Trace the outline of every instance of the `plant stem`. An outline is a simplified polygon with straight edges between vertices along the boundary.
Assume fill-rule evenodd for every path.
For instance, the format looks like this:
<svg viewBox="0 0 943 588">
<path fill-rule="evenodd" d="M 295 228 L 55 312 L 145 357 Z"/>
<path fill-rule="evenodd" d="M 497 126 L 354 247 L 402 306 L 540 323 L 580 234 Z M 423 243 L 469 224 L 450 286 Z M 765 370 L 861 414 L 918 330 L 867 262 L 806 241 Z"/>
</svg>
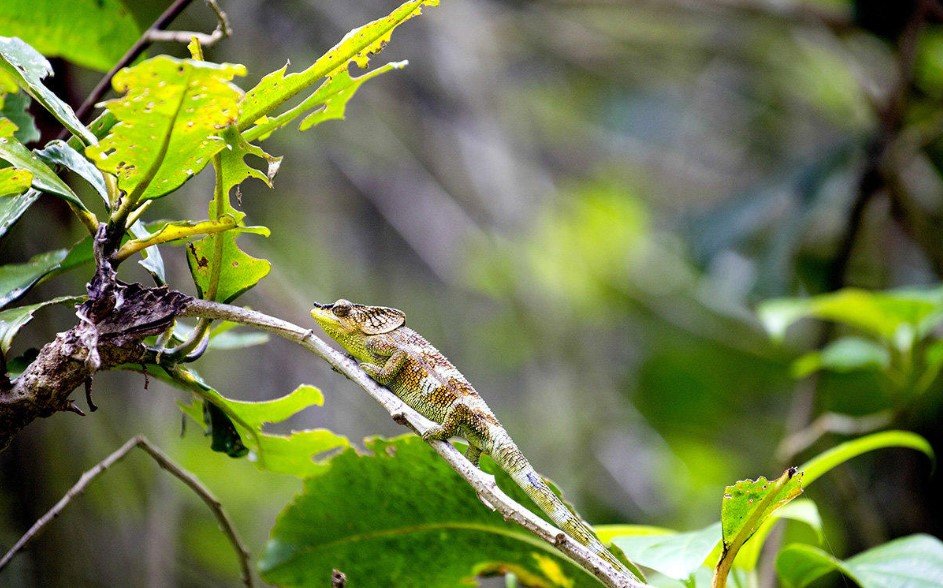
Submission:
<svg viewBox="0 0 943 588">
<path fill-rule="evenodd" d="M 120 262 L 125 260 L 132 255 L 148 247 L 177 240 L 196 235 L 206 235 L 219 233 L 235 227 L 235 221 L 230 217 L 223 217 L 222 219 L 202 221 L 191 226 L 180 226 L 168 225 L 161 230 L 147 238 L 131 240 L 124 244 L 115 255 L 115 259 Z"/>
</svg>

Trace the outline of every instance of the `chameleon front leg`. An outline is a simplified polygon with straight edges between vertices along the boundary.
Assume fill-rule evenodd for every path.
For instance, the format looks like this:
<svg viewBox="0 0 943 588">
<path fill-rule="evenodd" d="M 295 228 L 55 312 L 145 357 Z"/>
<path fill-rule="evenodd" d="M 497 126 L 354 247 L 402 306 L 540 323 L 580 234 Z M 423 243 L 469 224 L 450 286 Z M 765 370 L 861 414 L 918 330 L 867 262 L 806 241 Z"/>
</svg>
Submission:
<svg viewBox="0 0 943 588">
<path fill-rule="evenodd" d="M 393 352 L 382 366 L 376 364 L 365 362 L 361 363 L 360 367 L 373 379 L 384 386 L 389 386 L 402 369 L 407 363 L 409 356 L 404 350 L 398 350 Z"/>
</svg>

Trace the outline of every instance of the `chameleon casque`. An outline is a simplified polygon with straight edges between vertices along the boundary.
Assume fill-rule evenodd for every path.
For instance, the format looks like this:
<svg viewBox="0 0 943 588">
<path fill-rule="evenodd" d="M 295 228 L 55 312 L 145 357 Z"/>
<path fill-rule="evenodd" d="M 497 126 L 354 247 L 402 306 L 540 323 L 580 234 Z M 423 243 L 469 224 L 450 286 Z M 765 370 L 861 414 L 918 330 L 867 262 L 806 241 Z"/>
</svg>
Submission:
<svg viewBox="0 0 943 588">
<path fill-rule="evenodd" d="M 481 453 L 488 453 L 494 460 L 558 526 L 579 542 L 627 575 L 633 575 L 599 540 L 587 524 L 557 497 L 524 456 L 479 394 L 451 362 L 417 332 L 405 326 L 405 314 L 398 309 L 357 304 L 341 299 L 331 304 L 315 303 L 311 314 L 325 332 L 351 354 L 370 377 L 390 390 L 416 411 L 435 422 L 437 426 L 424 435 L 425 440 L 446 440 L 454 436 L 463 437 L 469 444 L 466 455 L 476 466 Z"/>
</svg>

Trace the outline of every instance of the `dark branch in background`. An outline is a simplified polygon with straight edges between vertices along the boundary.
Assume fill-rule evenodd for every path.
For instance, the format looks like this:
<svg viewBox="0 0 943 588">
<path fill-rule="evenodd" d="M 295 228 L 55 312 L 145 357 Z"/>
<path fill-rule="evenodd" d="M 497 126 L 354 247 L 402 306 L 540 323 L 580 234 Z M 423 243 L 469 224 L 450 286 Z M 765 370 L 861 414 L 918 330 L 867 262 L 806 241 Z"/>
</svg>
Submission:
<svg viewBox="0 0 943 588">
<path fill-rule="evenodd" d="M 0 560 L 0 573 L 14 556 L 43 531 L 47 525 L 57 518 L 73 499 L 82 493 L 93 481 L 106 472 L 108 468 L 124 458 L 131 450 L 137 447 L 141 449 L 157 462 L 159 466 L 181 481 L 198 495 L 211 510 L 234 549 L 239 560 L 243 582 L 248 587 L 253 587 L 253 579 L 249 562 L 250 554 L 238 534 L 231 520 L 214 494 L 207 488 L 191 473 L 177 464 L 142 436 L 135 436 L 118 449 L 83 474 L 80 478 L 53 507 L 40 518 L 33 525 L 7 552 Z"/>
</svg>

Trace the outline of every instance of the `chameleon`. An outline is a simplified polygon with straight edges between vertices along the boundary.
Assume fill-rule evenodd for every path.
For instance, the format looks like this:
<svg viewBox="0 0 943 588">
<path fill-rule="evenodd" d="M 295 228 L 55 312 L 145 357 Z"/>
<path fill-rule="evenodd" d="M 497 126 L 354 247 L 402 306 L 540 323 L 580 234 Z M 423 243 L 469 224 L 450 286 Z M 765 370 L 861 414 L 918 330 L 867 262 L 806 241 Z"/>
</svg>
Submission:
<svg viewBox="0 0 943 588">
<path fill-rule="evenodd" d="M 457 435 L 468 442 L 466 457 L 477 467 L 481 453 L 488 454 L 555 523 L 573 538 L 617 569 L 630 577 L 634 576 L 617 557 L 606 548 L 588 525 L 557 496 L 529 462 L 482 398 L 458 369 L 440 352 L 417 332 L 405 326 L 405 313 L 395 308 L 357 304 L 341 298 L 332 304 L 315 303 L 311 315 L 328 336 L 341 345 L 373 380 L 386 387 L 412 408 L 437 424 L 421 435 L 426 440 L 446 440 Z"/>
</svg>

